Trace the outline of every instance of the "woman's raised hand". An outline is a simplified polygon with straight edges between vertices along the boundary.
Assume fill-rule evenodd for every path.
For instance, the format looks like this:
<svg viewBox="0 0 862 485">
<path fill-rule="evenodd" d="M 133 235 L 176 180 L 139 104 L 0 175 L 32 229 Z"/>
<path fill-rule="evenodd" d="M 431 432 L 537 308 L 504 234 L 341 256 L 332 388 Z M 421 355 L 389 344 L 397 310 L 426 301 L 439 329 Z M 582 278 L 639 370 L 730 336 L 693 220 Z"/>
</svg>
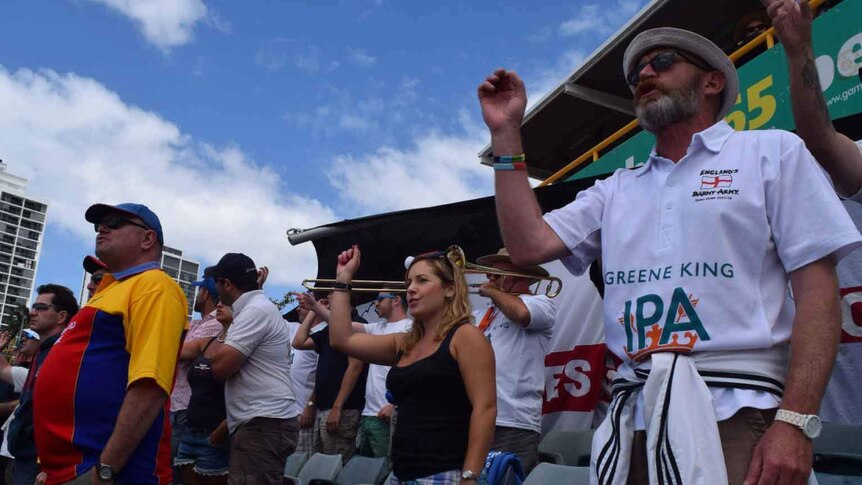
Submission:
<svg viewBox="0 0 862 485">
<path fill-rule="evenodd" d="M 336 279 L 341 282 L 348 283 L 352 280 L 359 268 L 361 255 L 358 245 L 353 245 L 350 249 L 343 251 L 338 257 L 338 261 L 336 269 Z"/>
</svg>

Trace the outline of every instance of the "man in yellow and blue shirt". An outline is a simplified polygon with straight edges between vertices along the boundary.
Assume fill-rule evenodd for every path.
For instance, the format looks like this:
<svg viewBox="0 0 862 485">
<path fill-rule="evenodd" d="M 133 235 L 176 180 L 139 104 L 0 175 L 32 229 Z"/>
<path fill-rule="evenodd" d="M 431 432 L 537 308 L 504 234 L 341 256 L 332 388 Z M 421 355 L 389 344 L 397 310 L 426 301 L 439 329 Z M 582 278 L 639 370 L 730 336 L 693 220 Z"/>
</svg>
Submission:
<svg viewBox="0 0 862 485">
<path fill-rule="evenodd" d="M 41 467 L 46 474 L 46 484 L 115 482 L 160 485 L 171 482 L 170 451 L 169 397 L 173 384 L 177 358 L 186 324 L 187 304 L 181 288 L 158 268 L 163 239 L 160 221 L 145 205 L 128 203 L 112 206 L 98 203 L 87 210 L 85 217 L 97 229 L 96 253 L 112 273 L 105 276 L 88 304 L 72 319 L 43 365 L 36 383 L 35 432 Z"/>
</svg>

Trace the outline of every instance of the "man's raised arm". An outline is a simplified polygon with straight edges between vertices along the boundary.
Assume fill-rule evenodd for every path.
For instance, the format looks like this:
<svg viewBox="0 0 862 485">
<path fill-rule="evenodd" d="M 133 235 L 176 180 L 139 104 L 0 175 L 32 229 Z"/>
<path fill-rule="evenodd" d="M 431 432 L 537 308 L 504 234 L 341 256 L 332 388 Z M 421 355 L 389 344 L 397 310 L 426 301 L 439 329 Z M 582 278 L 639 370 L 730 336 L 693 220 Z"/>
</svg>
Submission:
<svg viewBox="0 0 862 485">
<path fill-rule="evenodd" d="M 862 153 L 852 140 L 834 129 L 820 83 L 812 45 L 812 13 L 807 1 L 799 3 L 793 0 L 763 0 L 788 59 L 792 107 L 797 133 L 817 160 L 829 174 L 844 196 L 852 196 L 862 188 Z"/>
<path fill-rule="evenodd" d="M 495 166 L 495 197 L 497 214 L 504 242 L 514 262 L 521 267 L 559 259 L 569 253 L 562 241 L 543 219 L 541 209 L 528 181 L 527 173 L 525 169 L 499 170 Z M 477 90 L 484 120 L 490 131 L 493 156 L 514 156 L 523 154 L 520 131 L 527 101 L 524 83 L 515 72 L 499 69 L 487 77 Z"/>
</svg>

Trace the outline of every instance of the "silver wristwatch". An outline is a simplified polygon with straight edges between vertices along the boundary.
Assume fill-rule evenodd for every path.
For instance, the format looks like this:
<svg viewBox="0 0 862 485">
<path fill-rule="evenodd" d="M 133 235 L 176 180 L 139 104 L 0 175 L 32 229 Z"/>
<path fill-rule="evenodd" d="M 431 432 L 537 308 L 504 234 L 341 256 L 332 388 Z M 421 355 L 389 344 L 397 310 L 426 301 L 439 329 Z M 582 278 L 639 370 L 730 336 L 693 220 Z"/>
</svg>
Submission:
<svg viewBox="0 0 862 485">
<path fill-rule="evenodd" d="M 810 439 L 817 438 L 820 434 L 822 427 L 821 419 L 816 415 L 806 415 L 783 409 L 779 409 L 776 413 L 775 420 L 785 422 L 800 428 L 805 436 Z"/>
<path fill-rule="evenodd" d="M 461 476 L 462 480 L 474 480 L 474 482 L 477 478 L 477 476 L 470 470 L 463 470 Z"/>
</svg>

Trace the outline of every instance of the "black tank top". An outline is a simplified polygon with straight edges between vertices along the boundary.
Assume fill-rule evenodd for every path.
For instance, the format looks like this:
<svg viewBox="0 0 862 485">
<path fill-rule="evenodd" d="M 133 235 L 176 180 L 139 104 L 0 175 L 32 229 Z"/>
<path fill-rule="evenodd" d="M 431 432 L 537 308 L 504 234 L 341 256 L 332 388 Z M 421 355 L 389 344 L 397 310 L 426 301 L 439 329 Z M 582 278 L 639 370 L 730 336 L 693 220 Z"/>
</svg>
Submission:
<svg viewBox="0 0 862 485">
<path fill-rule="evenodd" d="M 449 331 L 436 351 L 431 355 L 404 367 L 392 366 L 387 377 L 387 387 L 396 401 L 398 414 L 394 431 L 392 449 L 393 469 L 395 476 L 402 480 L 411 480 L 451 470 L 461 469 L 467 450 L 469 424 L 472 409 L 458 365 L 450 352 L 450 343 L 459 326 Z"/>
<path fill-rule="evenodd" d="M 193 362 L 188 373 L 188 380 L 191 390 L 191 395 L 187 411 L 187 427 L 192 428 L 210 431 L 214 429 L 226 418 L 226 412 L 224 390 L 224 384 L 215 379 L 212 372 L 212 363 L 210 359 L 204 356 L 206 350 L 217 337 L 213 337 L 206 345 L 199 356 Z"/>
</svg>

